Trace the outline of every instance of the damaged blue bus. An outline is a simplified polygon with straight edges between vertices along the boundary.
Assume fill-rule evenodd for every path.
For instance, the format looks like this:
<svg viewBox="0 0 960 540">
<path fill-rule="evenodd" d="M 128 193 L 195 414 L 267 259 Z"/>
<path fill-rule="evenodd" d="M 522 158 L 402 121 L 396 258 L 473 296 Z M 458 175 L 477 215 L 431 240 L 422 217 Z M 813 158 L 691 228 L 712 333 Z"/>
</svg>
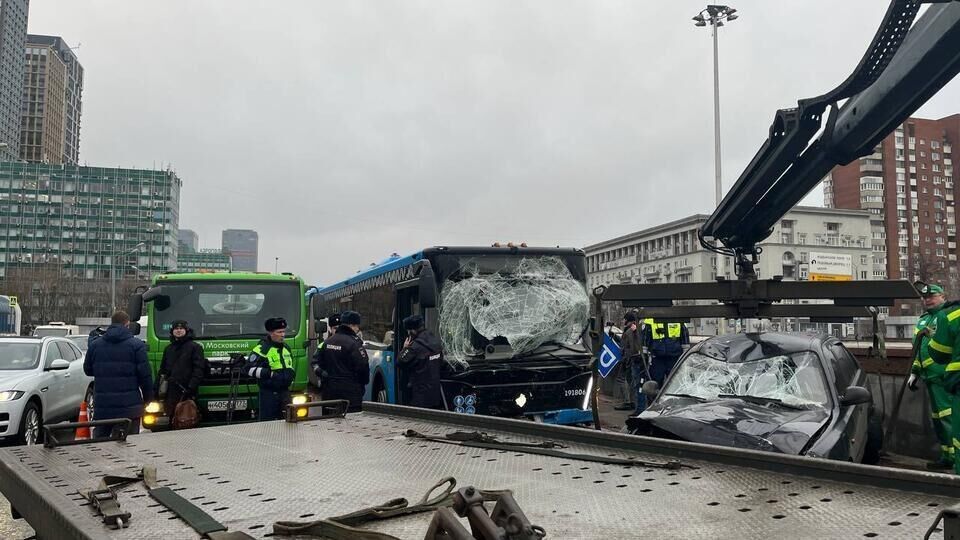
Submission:
<svg viewBox="0 0 960 540">
<path fill-rule="evenodd" d="M 411 398 L 404 370 L 394 362 L 405 338 L 401 322 L 406 317 L 418 313 L 443 342 L 446 361 L 442 369 L 441 388 L 445 409 L 461 413 L 523 418 L 555 424 L 586 424 L 593 421 L 590 399 L 592 384 L 590 363 L 592 358 L 587 342 L 589 308 L 584 251 L 572 248 L 539 248 L 495 244 L 491 247 L 430 247 L 407 257 L 393 256 L 349 278 L 321 289 L 312 295 L 313 311 L 319 317 L 350 310 L 363 314 L 362 336 L 370 359 L 370 377 L 364 400 L 408 404 Z"/>
</svg>

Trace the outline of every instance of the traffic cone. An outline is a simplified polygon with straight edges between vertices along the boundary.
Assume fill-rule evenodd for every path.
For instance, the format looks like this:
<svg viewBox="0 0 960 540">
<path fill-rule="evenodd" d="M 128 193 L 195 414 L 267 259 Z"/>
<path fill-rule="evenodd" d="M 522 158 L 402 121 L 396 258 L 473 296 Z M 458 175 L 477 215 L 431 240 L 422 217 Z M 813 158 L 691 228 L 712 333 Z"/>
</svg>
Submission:
<svg viewBox="0 0 960 540">
<path fill-rule="evenodd" d="M 75 434 L 75 440 L 85 440 L 91 438 L 90 428 L 87 426 L 82 427 L 77 427 Z M 81 402 L 78 420 L 79 423 L 89 422 L 87 405 L 86 400 Z"/>
</svg>

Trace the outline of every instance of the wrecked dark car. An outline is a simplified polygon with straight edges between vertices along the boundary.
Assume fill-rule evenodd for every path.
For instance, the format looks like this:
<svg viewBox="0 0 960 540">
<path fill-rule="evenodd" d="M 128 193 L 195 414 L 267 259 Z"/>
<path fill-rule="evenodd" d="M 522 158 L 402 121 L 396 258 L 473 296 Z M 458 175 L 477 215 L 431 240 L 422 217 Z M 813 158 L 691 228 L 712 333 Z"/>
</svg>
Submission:
<svg viewBox="0 0 960 540">
<path fill-rule="evenodd" d="M 873 411 L 872 397 L 866 387 L 866 375 L 855 358 L 835 337 L 779 333 L 718 335 L 694 346 L 682 357 L 653 402 L 643 413 L 627 420 L 627 431 L 634 434 L 702 443 L 873 464 L 878 463 L 882 437 L 880 418 Z"/>
</svg>

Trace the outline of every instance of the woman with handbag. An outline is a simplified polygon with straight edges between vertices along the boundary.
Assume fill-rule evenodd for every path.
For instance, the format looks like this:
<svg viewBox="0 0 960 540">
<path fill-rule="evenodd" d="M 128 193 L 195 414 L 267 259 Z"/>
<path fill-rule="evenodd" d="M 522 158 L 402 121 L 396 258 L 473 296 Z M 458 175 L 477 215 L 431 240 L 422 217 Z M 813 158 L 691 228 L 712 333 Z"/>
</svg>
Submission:
<svg viewBox="0 0 960 540">
<path fill-rule="evenodd" d="M 170 344 L 165 348 L 158 374 L 156 394 L 162 397 L 164 405 L 164 413 L 173 420 L 178 406 L 181 402 L 195 399 L 206 370 L 206 360 L 203 353 L 203 348 L 194 341 L 194 333 L 187 321 L 179 320 L 173 322 L 171 327 Z"/>
</svg>

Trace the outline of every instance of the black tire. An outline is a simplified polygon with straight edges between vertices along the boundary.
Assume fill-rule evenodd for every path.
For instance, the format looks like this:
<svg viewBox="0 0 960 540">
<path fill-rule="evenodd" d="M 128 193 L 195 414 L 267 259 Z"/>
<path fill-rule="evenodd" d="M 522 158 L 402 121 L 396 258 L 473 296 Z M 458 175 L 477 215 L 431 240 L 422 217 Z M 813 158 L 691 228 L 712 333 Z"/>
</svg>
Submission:
<svg viewBox="0 0 960 540">
<path fill-rule="evenodd" d="M 43 419 L 40 406 L 35 401 L 30 401 L 26 405 L 22 414 L 17 439 L 20 445 L 29 445 L 42 444 L 43 440 Z"/>
<path fill-rule="evenodd" d="M 83 399 L 87 403 L 87 407 L 88 421 L 94 421 L 94 386 L 92 383 L 88 388 Z"/>
<path fill-rule="evenodd" d="M 875 465 L 879 464 L 883 445 L 883 431 L 882 418 L 871 409 L 868 418 L 867 435 L 867 439 L 862 460 L 862 464 Z"/>
</svg>

